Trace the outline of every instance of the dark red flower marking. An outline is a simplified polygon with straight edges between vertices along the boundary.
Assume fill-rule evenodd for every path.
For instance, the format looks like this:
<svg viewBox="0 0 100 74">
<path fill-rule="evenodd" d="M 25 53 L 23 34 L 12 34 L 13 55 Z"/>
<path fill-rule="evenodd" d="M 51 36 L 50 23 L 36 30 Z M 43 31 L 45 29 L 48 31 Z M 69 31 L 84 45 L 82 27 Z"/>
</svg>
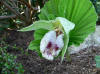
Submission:
<svg viewBox="0 0 100 74">
<path fill-rule="evenodd" d="M 48 48 L 48 49 L 52 47 L 52 43 L 50 42 L 49 42 L 46 48 Z"/>
<path fill-rule="evenodd" d="M 55 47 L 56 52 L 59 48 L 56 44 Z"/>
</svg>

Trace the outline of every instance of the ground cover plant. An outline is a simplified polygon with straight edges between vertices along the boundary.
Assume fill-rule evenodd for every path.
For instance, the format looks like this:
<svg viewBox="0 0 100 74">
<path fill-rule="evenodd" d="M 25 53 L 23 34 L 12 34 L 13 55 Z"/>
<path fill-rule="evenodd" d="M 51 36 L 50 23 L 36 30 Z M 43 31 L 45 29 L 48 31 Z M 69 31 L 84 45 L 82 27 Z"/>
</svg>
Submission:
<svg viewBox="0 0 100 74">
<path fill-rule="evenodd" d="M 16 59 L 16 56 L 12 55 L 9 53 L 7 53 L 7 51 L 8 47 L 10 46 L 3 41 L 0 41 L 0 73 L 3 74 L 13 74 L 17 73 L 20 74 L 24 74 L 24 70 L 22 65 L 23 64 L 17 63 L 15 59 Z"/>
</svg>

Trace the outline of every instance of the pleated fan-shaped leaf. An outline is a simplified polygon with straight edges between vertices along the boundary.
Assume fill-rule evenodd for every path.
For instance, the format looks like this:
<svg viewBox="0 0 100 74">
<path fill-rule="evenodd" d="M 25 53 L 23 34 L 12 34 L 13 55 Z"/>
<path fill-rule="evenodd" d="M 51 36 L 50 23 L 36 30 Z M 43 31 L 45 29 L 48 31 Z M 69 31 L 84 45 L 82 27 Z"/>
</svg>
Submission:
<svg viewBox="0 0 100 74">
<path fill-rule="evenodd" d="M 57 17 L 63 17 L 72 22 L 76 25 L 75 26 L 74 31 L 73 29 L 70 33 L 69 45 L 76 44 L 74 45 L 78 45 L 83 42 L 86 37 L 90 34 L 95 31 L 96 22 L 97 18 L 97 13 L 96 15 L 95 9 L 91 2 L 89 1 L 91 0 L 50 0 L 50 2 L 49 0 L 41 10 L 41 12 L 39 16 L 40 20 L 53 20 Z"/>
</svg>

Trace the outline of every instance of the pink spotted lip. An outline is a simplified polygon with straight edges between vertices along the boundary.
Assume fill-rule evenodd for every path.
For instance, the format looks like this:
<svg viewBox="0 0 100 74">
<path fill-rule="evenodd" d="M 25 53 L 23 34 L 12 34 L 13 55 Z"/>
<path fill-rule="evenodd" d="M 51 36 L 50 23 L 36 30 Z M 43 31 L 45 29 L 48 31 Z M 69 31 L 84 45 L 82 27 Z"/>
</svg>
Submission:
<svg viewBox="0 0 100 74">
<path fill-rule="evenodd" d="M 64 44 L 63 41 L 63 34 L 59 34 L 58 36 L 56 31 L 49 31 L 49 32 L 45 34 L 41 41 L 40 46 L 40 50 L 42 54 L 43 57 L 49 60 L 53 60 L 55 56 L 57 56 L 60 52 Z"/>
<path fill-rule="evenodd" d="M 49 42 L 46 47 L 46 48 L 45 52 L 49 55 L 51 55 L 54 49 L 55 52 L 56 51 L 60 48 L 56 45 L 58 44 L 54 44 L 51 42 Z"/>
<path fill-rule="evenodd" d="M 49 49 L 54 49 L 56 52 L 59 48 L 57 45 L 57 44 L 52 45 L 54 44 L 51 42 L 49 42 L 46 48 Z"/>
</svg>

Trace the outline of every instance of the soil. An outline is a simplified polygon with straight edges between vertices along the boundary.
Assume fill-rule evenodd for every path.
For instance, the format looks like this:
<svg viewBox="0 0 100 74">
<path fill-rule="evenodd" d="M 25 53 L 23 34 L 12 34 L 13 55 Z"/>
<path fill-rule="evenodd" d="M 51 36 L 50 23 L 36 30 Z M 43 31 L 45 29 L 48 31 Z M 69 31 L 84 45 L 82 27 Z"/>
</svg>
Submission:
<svg viewBox="0 0 100 74">
<path fill-rule="evenodd" d="M 19 51 L 18 49 L 17 51 L 11 48 L 8 49 L 8 52 L 17 56 L 17 60 L 16 58 L 17 62 L 23 63 L 21 64 L 24 66 L 25 72 L 24 74 L 100 74 L 99 70 L 100 72 L 100 70 L 96 68 L 96 64 L 94 59 L 95 55 L 100 55 L 100 47 L 92 47 L 86 48 L 86 49 L 81 51 L 78 53 L 71 55 L 71 57 L 72 61 L 70 62 L 67 61 L 65 57 L 64 60 L 61 64 L 60 60 L 60 56 L 59 58 L 54 60 L 55 61 L 50 61 L 43 59 L 45 58 L 40 58 L 36 52 L 34 51 L 30 51 L 32 50 L 27 51 L 27 47 L 28 47 L 30 41 L 34 39 L 33 36 L 33 32 L 26 32 L 22 33 L 24 32 L 10 31 L 5 31 L 7 32 L 2 32 L 1 36 L 0 37 L 1 40 L 3 38 L 8 44 L 12 46 L 16 44 L 17 47 L 19 47 L 23 48 L 23 51 L 27 52 L 27 54 L 25 53 L 21 53 L 20 49 Z"/>
</svg>

